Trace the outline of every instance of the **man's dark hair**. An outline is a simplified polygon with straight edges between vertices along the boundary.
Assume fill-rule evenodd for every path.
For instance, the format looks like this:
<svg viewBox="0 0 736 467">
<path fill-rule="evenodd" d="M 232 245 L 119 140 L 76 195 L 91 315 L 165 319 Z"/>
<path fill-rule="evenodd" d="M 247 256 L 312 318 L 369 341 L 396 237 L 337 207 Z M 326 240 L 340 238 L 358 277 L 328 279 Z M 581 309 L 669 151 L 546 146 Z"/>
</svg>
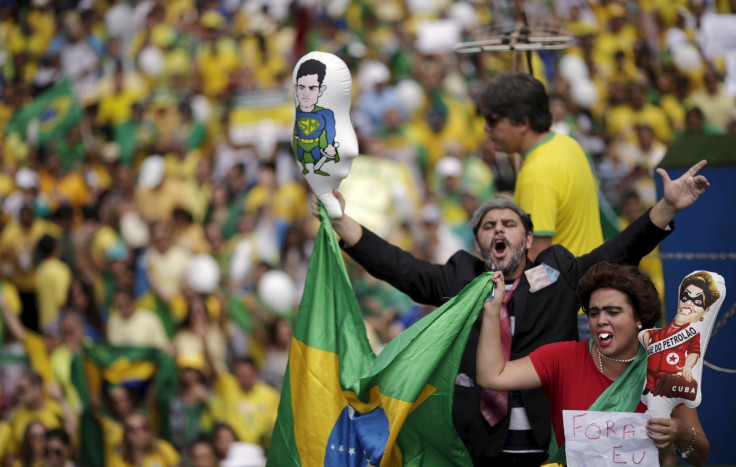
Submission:
<svg viewBox="0 0 736 467">
<path fill-rule="evenodd" d="M 195 446 L 200 445 L 206 445 L 211 448 L 213 453 L 215 453 L 215 447 L 213 441 L 211 437 L 205 434 L 200 434 L 196 439 L 189 444 L 188 448 L 190 453 L 192 452 Z"/>
<path fill-rule="evenodd" d="M 524 73 L 501 74 L 490 82 L 482 93 L 479 100 L 479 109 L 486 120 L 490 120 L 507 117 L 516 125 L 527 119 L 532 130 L 538 133 L 542 133 L 551 129 L 552 117 L 549 108 L 549 97 L 542 83 L 530 75 Z"/>
<path fill-rule="evenodd" d="M 48 429 L 45 434 L 45 440 L 48 441 L 52 439 L 57 439 L 66 446 L 70 446 L 70 437 L 68 433 L 64 429 L 60 428 L 55 428 L 53 429 Z"/>
<path fill-rule="evenodd" d="M 44 234 L 40 239 L 37 246 L 38 253 L 41 259 L 45 259 L 49 258 L 56 249 L 58 243 L 56 239 L 48 234 Z"/>
<path fill-rule="evenodd" d="M 577 287 L 577 294 L 581 305 L 586 314 L 588 313 L 590 298 L 594 291 L 605 288 L 615 289 L 626 295 L 628 303 L 633 307 L 634 317 L 640 319 L 644 329 L 652 328 L 661 317 L 661 303 L 656 287 L 647 275 L 634 266 L 619 265 L 603 261 L 594 265 L 581 279 Z"/>
<path fill-rule="evenodd" d="M 248 365 L 250 366 L 257 371 L 259 371 L 259 370 L 258 366 L 253 358 L 249 357 L 245 356 L 247 357 L 239 357 L 233 360 L 232 364 L 232 368 L 234 369 L 239 365 Z"/>
<path fill-rule="evenodd" d="M 324 78 L 326 74 L 326 65 L 323 63 L 315 59 L 309 59 L 302 63 L 299 68 L 297 72 L 296 80 L 298 81 L 302 76 L 306 76 L 316 74 L 318 79 L 319 84 L 322 85 Z"/>
</svg>

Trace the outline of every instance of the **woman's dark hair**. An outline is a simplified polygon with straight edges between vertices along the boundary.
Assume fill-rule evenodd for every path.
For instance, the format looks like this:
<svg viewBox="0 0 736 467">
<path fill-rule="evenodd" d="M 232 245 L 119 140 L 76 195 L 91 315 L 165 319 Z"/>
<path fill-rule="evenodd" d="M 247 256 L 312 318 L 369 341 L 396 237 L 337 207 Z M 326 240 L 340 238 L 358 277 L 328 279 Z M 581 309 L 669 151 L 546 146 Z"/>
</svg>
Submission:
<svg viewBox="0 0 736 467">
<path fill-rule="evenodd" d="M 127 462 L 135 466 L 135 460 L 133 456 L 133 448 L 128 437 L 128 423 L 129 419 L 135 416 L 138 417 L 142 417 L 145 421 L 144 426 L 149 435 L 149 439 L 147 445 L 144 449 L 147 454 L 159 452 L 156 435 L 153 431 L 149 417 L 143 412 L 135 409 L 133 412 L 125 416 L 123 425 L 124 427 L 124 434 L 121 446 L 121 450 L 122 458 Z"/>
<path fill-rule="evenodd" d="M 107 329 L 105 324 L 103 321 L 101 313 L 96 304 L 93 286 L 79 278 L 74 278 L 72 284 L 78 284 L 81 291 L 87 298 L 87 304 L 85 309 L 77 309 L 74 305 L 73 307 L 72 289 L 74 285 L 70 286 L 67 296 L 66 304 L 66 308 L 72 309 L 80 313 L 83 317 L 83 321 L 90 325 L 98 332 L 100 336 L 106 336 Z"/>
<path fill-rule="evenodd" d="M 486 120 L 508 117 L 514 124 L 518 124 L 527 119 L 532 130 L 538 133 L 543 133 L 549 130 L 552 122 L 552 118 L 549 108 L 549 97 L 543 84 L 533 77 L 525 73 L 510 73 L 497 76 L 486 86 L 479 99 L 479 109 Z"/>
<path fill-rule="evenodd" d="M 635 318 L 640 319 L 644 329 L 653 327 L 661 316 L 661 302 L 656 287 L 648 276 L 636 267 L 614 264 L 606 262 L 599 262 L 586 272 L 579 282 L 577 289 L 577 297 L 587 315 L 591 296 L 594 291 L 604 288 L 609 288 L 617 290 L 625 294 L 629 303 L 633 308 Z"/>
<path fill-rule="evenodd" d="M 27 425 L 25 430 L 23 439 L 21 447 L 21 465 L 24 467 L 31 467 L 34 463 L 34 455 L 33 448 L 31 444 L 30 433 L 34 426 L 39 425 L 46 429 L 45 425 L 41 422 L 37 420 L 34 420 Z"/>
</svg>

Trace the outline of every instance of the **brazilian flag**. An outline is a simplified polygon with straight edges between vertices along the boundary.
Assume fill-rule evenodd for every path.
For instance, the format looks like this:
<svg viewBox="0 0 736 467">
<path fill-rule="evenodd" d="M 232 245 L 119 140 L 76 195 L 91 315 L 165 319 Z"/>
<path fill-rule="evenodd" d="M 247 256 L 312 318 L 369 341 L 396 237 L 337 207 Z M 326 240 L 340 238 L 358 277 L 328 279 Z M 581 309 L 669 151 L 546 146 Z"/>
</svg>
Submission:
<svg viewBox="0 0 736 467">
<path fill-rule="evenodd" d="M 103 467 L 105 463 L 105 445 L 102 426 L 98 414 L 98 410 L 105 410 L 100 401 L 106 386 L 127 385 L 135 390 L 153 385 L 155 404 L 155 417 L 158 422 L 158 438 L 170 439 L 169 417 L 171 400 L 176 390 L 177 378 L 175 363 L 172 357 L 160 349 L 147 347 L 100 345 L 85 346 L 83 353 L 77 353 L 72 360 L 71 378 L 82 402 L 83 410 L 80 419 L 80 439 L 84 440 L 81 446 L 82 454 L 82 465 L 93 467 Z"/>
<path fill-rule="evenodd" d="M 17 133 L 24 139 L 28 125 L 34 120 L 39 120 L 39 132 L 38 141 L 39 145 L 43 145 L 50 141 L 63 137 L 73 126 L 79 124 L 82 114 L 72 89 L 67 79 L 65 77 L 62 81 L 43 92 L 16 113 L 8 124 L 7 134 Z"/>
<path fill-rule="evenodd" d="M 324 208 L 320 207 L 322 221 L 310 262 L 303 296 L 296 321 L 279 409 L 268 457 L 268 466 L 309 466 L 336 465 L 361 466 L 467 466 L 473 462 L 452 424 L 452 404 L 456 375 L 469 333 L 485 299 L 493 288 L 490 273 L 482 275 L 450 301 L 403 332 L 388 344 L 378 356 L 372 352 L 355 295 L 352 289 L 335 235 Z"/>
</svg>

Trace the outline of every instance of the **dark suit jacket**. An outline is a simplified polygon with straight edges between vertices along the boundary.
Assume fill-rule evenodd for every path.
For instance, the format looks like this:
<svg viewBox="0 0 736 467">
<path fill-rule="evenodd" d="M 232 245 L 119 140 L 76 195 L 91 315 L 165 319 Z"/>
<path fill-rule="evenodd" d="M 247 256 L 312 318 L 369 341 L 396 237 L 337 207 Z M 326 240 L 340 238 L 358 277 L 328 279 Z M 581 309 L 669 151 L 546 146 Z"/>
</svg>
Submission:
<svg viewBox="0 0 736 467">
<path fill-rule="evenodd" d="M 527 278 L 523 275 L 509 303 L 510 312 L 515 316 L 515 328 L 512 342 L 511 359 L 521 358 L 543 345 L 554 342 L 577 340 L 577 312 L 580 307 L 576 294 L 576 287 L 579 280 L 590 267 L 599 261 L 635 265 L 672 231 L 661 230 L 651 222 L 647 212 L 614 238 L 587 254 L 576 258 L 564 247 L 554 245 L 540 253 L 533 264 L 528 262 L 526 270 L 544 263 L 560 272 L 559 278 L 553 284 L 532 293 Z M 484 262 L 466 251 L 458 251 L 444 265 L 434 264 L 419 259 L 382 239 L 364 227 L 360 241 L 351 248 L 341 244 L 346 253 L 375 277 L 391 284 L 419 303 L 439 306 L 455 295 L 486 270 Z M 508 430 L 509 417 L 491 428 L 480 412 L 480 387 L 455 386 L 452 422 L 474 458 L 491 458 L 503 450 Z M 521 391 L 522 400 L 536 440 L 541 448 L 549 446 L 551 422 L 548 401 L 541 389 Z M 476 369 L 476 352 L 482 313 L 472 328 L 458 373 L 465 373 L 475 381 Z"/>
</svg>

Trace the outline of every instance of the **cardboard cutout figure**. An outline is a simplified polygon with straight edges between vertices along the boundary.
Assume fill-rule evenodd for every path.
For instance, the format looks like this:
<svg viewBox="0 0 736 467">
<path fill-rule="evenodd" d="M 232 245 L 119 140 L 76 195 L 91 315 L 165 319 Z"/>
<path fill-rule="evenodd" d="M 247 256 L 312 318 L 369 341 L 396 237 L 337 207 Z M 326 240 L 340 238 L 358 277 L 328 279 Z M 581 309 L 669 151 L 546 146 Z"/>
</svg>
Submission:
<svg viewBox="0 0 736 467">
<path fill-rule="evenodd" d="M 705 351 L 715 320 L 726 294 L 725 282 L 722 276 L 708 271 L 695 271 L 684 278 L 680 285 L 677 306 L 677 314 L 671 323 L 665 328 L 644 330 L 639 333 L 639 340 L 647 351 L 648 360 L 647 377 L 642 394 L 642 400 L 648 407 L 647 412 L 656 417 L 669 417 L 673 408 L 681 403 L 693 408 L 698 406 L 701 400 L 702 377 L 702 368 Z"/>
<path fill-rule="evenodd" d="M 294 92 L 296 103 L 296 116 L 293 139 L 293 151 L 305 177 L 320 201 L 324 204 L 330 218 L 340 218 L 342 214 L 339 203 L 332 192 L 348 174 L 353 160 L 358 154 L 357 138 L 351 121 L 350 112 L 352 84 L 351 74 L 345 63 L 335 55 L 322 52 L 311 52 L 300 59 L 294 70 L 293 77 Z"/>
</svg>

